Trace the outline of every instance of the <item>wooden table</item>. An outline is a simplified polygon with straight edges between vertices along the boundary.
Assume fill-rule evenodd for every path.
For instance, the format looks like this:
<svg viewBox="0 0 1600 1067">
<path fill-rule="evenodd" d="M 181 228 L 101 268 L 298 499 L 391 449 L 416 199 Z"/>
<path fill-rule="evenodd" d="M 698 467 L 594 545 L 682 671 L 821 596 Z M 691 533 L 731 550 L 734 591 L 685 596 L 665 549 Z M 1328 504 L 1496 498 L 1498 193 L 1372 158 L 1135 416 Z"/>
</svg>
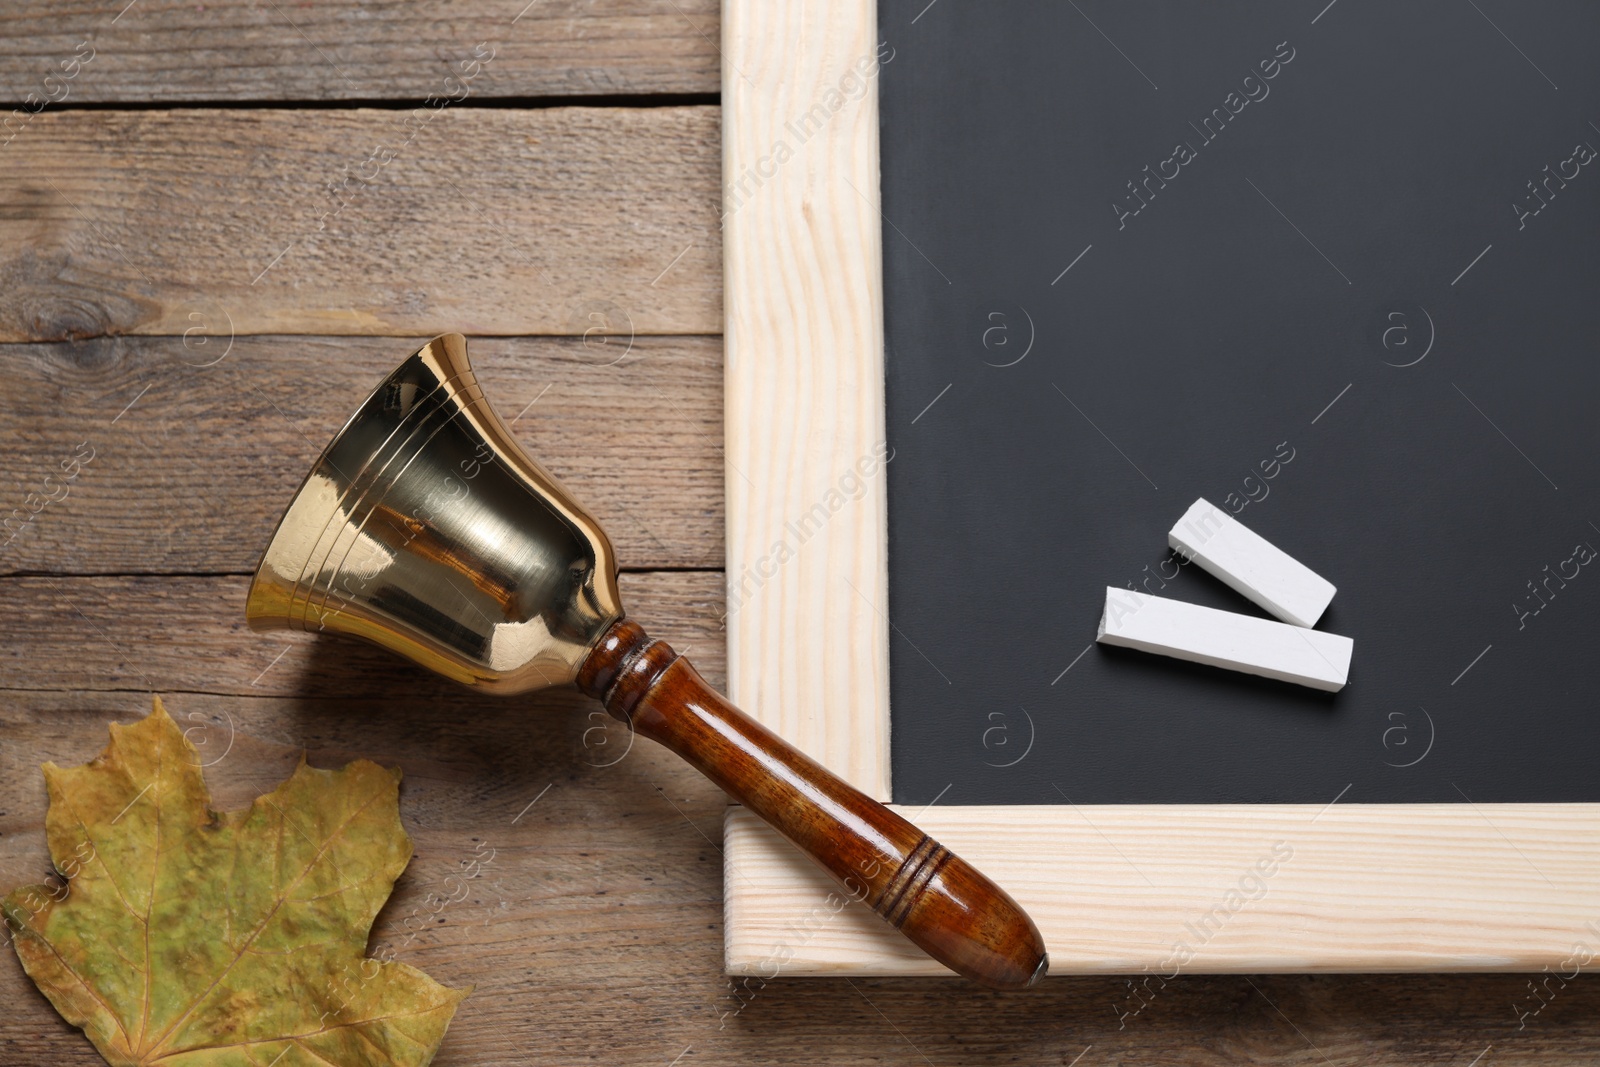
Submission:
<svg viewBox="0 0 1600 1067">
<path fill-rule="evenodd" d="M 1527 976 L 1184 977 L 1130 1018 L 1122 978 L 1055 978 L 1028 995 L 983 994 L 953 980 L 783 980 L 737 988 L 721 973 L 721 793 L 661 751 L 606 728 L 597 706 L 567 691 L 521 702 L 478 699 L 355 643 L 249 634 L 241 616 L 246 580 L 279 512 L 317 451 L 378 378 L 433 331 L 466 331 L 487 390 L 527 445 L 593 508 L 618 547 L 629 609 L 720 681 L 723 671 L 718 16 L 715 0 L 463 0 L 443 5 L 333 0 L 327 3 L 9 0 L 1 14 L 0 83 L 15 107 L 0 150 L 0 514 L 19 504 L 84 441 L 95 456 L 78 480 L 0 552 L 0 882 L 8 887 L 45 874 L 43 762 L 82 763 L 103 747 L 107 723 L 142 716 L 157 691 L 203 751 L 220 805 L 237 808 L 287 774 L 301 754 L 326 767 L 363 755 L 405 769 L 401 808 L 418 852 L 372 937 L 375 948 L 483 841 L 497 850 L 489 870 L 400 956 L 450 984 L 475 986 L 442 1047 L 437 1064 L 633 1063 L 1224 1064 L 1589 1064 L 1600 1045 L 1600 987 L 1586 976 L 1565 984 L 1535 1017 Z M 10 959 L 0 963 L 0 1064 L 98 1064 Z M 61 103 L 30 116 L 27 93 Z"/>
</svg>

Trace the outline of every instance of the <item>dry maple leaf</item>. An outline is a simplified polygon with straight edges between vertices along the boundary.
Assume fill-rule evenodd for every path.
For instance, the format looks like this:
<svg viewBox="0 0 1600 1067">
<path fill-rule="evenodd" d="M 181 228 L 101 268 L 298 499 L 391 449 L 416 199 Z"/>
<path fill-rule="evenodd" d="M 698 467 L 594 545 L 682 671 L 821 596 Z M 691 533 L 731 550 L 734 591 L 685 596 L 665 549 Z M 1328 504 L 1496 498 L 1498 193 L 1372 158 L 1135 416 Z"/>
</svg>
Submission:
<svg viewBox="0 0 1600 1067">
<path fill-rule="evenodd" d="M 66 1020 L 82 1029 L 109 1064 L 178 1067 L 312 1067 L 428 1064 L 465 992 L 445 987 L 412 966 L 365 957 L 367 932 L 413 852 L 398 815 L 398 773 L 361 759 L 335 772 L 300 765 L 290 778 L 242 812 L 212 812 L 197 753 L 157 699 L 151 716 L 131 726 L 111 725 L 109 747 L 91 763 L 70 769 L 44 764 L 50 803 L 46 821 L 49 848 L 65 884 L 22 887 L 8 897 L 3 907 L 24 969 Z"/>
</svg>

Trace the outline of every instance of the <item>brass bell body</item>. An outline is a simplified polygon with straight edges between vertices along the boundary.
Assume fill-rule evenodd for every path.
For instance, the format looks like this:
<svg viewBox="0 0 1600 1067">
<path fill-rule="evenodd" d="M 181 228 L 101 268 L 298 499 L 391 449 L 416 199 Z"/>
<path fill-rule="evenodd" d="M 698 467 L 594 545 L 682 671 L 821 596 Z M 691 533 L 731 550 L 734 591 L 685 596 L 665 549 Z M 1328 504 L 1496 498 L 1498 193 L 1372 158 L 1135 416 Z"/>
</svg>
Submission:
<svg viewBox="0 0 1600 1067">
<path fill-rule="evenodd" d="M 266 550 L 249 592 L 246 613 L 251 628 L 342 632 L 366 638 L 467 685 L 506 695 L 569 682 L 604 632 L 623 615 L 612 548 L 602 529 L 545 470 L 529 458 L 485 401 L 468 361 L 464 337 L 450 333 L 435 339 L 408 359 L 372 394 L 329 445 L 301 486 Z"/>
</svg>

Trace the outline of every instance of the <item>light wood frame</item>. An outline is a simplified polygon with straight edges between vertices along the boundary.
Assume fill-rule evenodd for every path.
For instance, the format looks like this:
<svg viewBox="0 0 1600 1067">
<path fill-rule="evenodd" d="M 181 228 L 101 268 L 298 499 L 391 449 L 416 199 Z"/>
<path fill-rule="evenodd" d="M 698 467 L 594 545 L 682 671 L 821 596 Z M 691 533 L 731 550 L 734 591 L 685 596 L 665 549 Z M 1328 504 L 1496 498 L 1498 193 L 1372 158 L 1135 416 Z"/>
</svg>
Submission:
<svg viewBox="0 0 1600 1067">
<path fill-rule="evenodd" d="M 890 799 L 886 513 L 882 465 L 871 461 L 885 439 L 876 71 L 851 78 L 878 50 L 874 0 L 723 0 L 723 120 L 729 689 L 734 701 L 862 790 Z M 1046 938 L 1052 973 L 1469 970 L 1564 970 L 1600 957 L 1600 804 L 1327 805 L 932 807 L 906 815 L 1008 889 L 1034 916 Z M 828 878 L 747 811 L 734 807 L 725 820 L 726 968 L 730 974 L 947 974 L 863 907 L 832 895 Z"/>
</svg>

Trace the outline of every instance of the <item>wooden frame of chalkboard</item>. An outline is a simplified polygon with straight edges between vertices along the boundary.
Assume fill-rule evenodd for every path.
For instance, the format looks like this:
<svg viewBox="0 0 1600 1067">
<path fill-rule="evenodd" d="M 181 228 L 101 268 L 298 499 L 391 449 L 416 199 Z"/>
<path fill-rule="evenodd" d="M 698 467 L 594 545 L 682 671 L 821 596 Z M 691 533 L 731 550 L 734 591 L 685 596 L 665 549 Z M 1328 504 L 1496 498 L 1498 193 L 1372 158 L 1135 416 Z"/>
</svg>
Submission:
<svg viewBox="0 0 1600 1067">
<path fill-rule="evenodd" d="M 884 404 L 875 5 L 870 0 L 724 0 L 723 85 L 728 634 L 729 686 L 733 700 L 861 789 L 886 802 L 890 794 Z M 1600 804 L 1349 804 L 1325 805 L 928 806 L 907 816 L 1001 883 L 1029 909 L 1045 935 L 1053 973 L 1148 972 L 1146 983 L 1197 972 L 1567 970 L 1600 955 Z M 725 820 L 726 968 L 750 985 L 781 975 L 944 973 L 864 908 L 839 899 L 824 875 L 749 813 L 735 806 Z M 820 506 L 827 519 L 796 525 Z"/>
</svg>

